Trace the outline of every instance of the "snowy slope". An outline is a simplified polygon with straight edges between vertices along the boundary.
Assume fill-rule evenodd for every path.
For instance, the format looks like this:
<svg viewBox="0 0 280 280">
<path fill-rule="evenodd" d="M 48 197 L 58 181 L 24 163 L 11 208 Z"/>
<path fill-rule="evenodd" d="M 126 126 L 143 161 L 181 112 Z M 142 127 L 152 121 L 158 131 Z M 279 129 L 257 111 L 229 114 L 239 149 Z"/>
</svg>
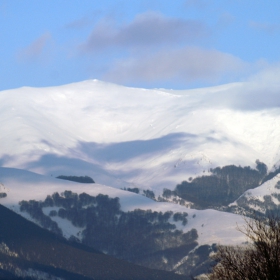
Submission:
<svg viewBox="0 0 280 280">
<path fill-rule="evenodd" d="M 238 206 L 248 211 L 257 211 L 265 214 L 267 210 L 274 210 L 279 211 L 280 201 L 280 174 L 277 174 L 275 177 L 254 189 L 249 189 L 234 202 L 229 205 L 232 206 Z"/>
<path fill-rule="evenodd" d="M 1 127 L 0 150 L 0 166 L 19 168 L 50 176 L 67 175 L 90 176 L 98 183 L 120 188 L 131 186 L 154 190 L 156 194 L 161 194 L 163 188 L 173 189 L 180 182 L 194 176 L 207 173 L 210 168 L 232 164 L 254 167 L 256 158 L 267 164 L 270 171 L 274 165 L 279 165 L 280 155 L 279 143 L 280 129 L 280 108 L 271 98 L 269 105 L 253 99 L 255 94 L 262 89 L 260 85 L 240 83 L 208 88 L 183 91 L 177 91 L 157 89 L 152 90 L 129 88 L 93 80 L 58 87 L 42 88 L 23 88 L 0 92 L 0 123 Z M 278 85 L 273 92 L 279 90 Z"/>
<path fill-rule="evenodd" d="M 12 168 L 0 168 L 0 192 L 7 192 L 7 197 L 0 199 L 0 203 L 28 219 L 32 220 L 28 214 L 19 210 L 18 202 L 22 200 L 44 200 L 47 195 L 51 195 L 55 192 L 61 193 L 67 189 L 79 194 L 85 192 L 93 196 L 96 196 L 101 193 L 113 198 L 120 197 L 121 210 L 128 211 L 138 209 L 158 211 L 164 212 L 168 211 L 179 212 L 188 212 L 188 222 L 185 227 L 179 222 L 170 221 L 176 224 L 177 228 L 187 232 L 193 228 L 197 229 L 198 235 L 198 241 L 200 245 L 205 244 L 219 243 L 224 244 L 231 244 L 245 242 L 244 237 L 240 232 L 236 231 L 236 224 L 243 225 L 243 219 L 238 215 L 211 210 L 202 210 L 188 209 L 182 206 L 170 203 L 156 202 L 145 197 L 137 194 L 98 184 L 83 184 L 51 178 L 26 171 Z M 58 221 L 65 237 L 69 237 L 72 235 L 79 237 L 78 233 L 81 229 L 73 226 L 68 220 L 53 216 L 53 220 Z M 52 209 L 49 208 L 44 210 L 48 213 Z"/>
</svg>

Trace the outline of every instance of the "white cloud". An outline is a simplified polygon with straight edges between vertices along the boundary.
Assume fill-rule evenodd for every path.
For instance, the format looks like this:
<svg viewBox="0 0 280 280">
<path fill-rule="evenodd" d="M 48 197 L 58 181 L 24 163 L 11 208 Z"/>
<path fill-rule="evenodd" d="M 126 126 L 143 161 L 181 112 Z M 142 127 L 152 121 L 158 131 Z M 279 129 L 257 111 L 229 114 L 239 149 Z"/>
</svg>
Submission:
<svg viewBox="0 0 280 280">
<path fill-rule="evenodd" d="M 19 59 L 22 60 L 35 60 L 41 57 L 46 47 L 46 46 L 50 41 L 52 37 L 50 33 L 48 32 L 42 35 L 25 48 L 19 51 L 18 56 Z"/>
<path fill-rule="evenodd" d="M 202 37 L 208 36 L 209 30 L 200 21 L 170 18 L 158 13 L 152 12 L 147 12 L 143 14 L 137 15 L 132 22 L 122 25 L 118 27 L 114 27 L 114 24 L 106 21 L 100 22 L 93 30 L 85 43 L 81 45 L 82 52 L 103 51 L 107 48 L 117 47 L 130 49 L 135 48 L 139 49 L 144 47 L 144 48 L 163 45 L 172 45 L 180 43 L 193 42 Z"/>
<path fill-rule="evenodd" d="M 277 84 L 280 85 L 280 78 L 279 80 L 280 74 L 280 63 L 272 64 L 274 65 L 268 65 L 267 63 L 262 66 L 264 66 L 262 70 L 257 73 L 253 75 L 248 78 L 248 82 L 252 83 L 256 83 L 260 85 L 260 84 L 265 85 L 273 85 Z"/>
<path fill-rule="evenodd" d="M 185 5 L 187 8 L 192 7 L 199 9 L 203 9 L 208 8 L 210 4 L 210 0 L 186 0 L 185 3 Z"/>
<path fill-rule="evenodd" d="M 243 110 L 251 110 L 273 109 L 277 108 L 280 109 L 280 64 L 277 65 L 269 66 L 256 74 L 249 77 L 245 82 L 237 84 L 235 86 L 226 88 L 225 90 L 218 91 L 213 94 L 209 96 L 205 95 L 205 104 L 212 107 L 217 106 L 223 106 L 236 109 Z"/>
<path fill-rule="evenodd" d="M 90 24 L 90 20 L 86 17 L 83 17 L 83 18 L 73 21 L 65 25 L 65 28 L 70 29 L 81 29 Z"/>
<path fill-rule="evenodd" d="M 105 79 L 115 82 L 120 83 L 142 82 L 147 83 L 169 81 L 178 81 L 181 83 L 186 84 L 197 81 L 217 82 L 224 77 L 230 75 L 237 75 L 246 70 L 247 64 L 240 59 L 232 55 L 214 50 L 208 50 L 196 47 L 185 47 L 185 48 L 168 51 L 167 49 L 160 52 L 152 54 L 148 54 L 126 59 L 120 60 L 111 68 L 105 76 Z"/>
<path fill-rule="evenodd" d="M 265 23 L 263 22 L 250 21 L 249 24 L 250 27 L 257 30 L 266 32 L 272 34 L 273 34 L 280 31 L 280 25 L 278 24 Z"/>
</svg>

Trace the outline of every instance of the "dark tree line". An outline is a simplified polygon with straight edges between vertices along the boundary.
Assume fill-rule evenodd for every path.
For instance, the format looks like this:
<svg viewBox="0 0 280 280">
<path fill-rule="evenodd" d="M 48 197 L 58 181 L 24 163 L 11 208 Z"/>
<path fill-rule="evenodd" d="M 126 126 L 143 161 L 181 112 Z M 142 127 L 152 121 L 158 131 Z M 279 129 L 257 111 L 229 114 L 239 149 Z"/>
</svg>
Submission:
<svg viewBox="0 0 280 280">
<path fill-rule="evenodd" d="M 7 197 L 7 193 L 3 192 L 0 192 L 0 198 L 4 198 Z"/>
<path fill-rule="evenodd" d="M 21 211 L 26 211 L 35 219 L 52 230 L 52 226 L 48 223 L 52 222 L 51 217 L 56 216 L 71 221 L 74 226 L 81 228 L 81 241 L 85 244 L 99 250 L 126 260 L 145 265 L 165 269 L 172 269 L 174 265 L 190 251 L 197 246 L 197 233 L 194 229 L 188 232 L 177 230 L 175 225 L 171 223 L 172 221 L 179 222 L 186 226 L 188 214 L 186 213 L 160 212 L 148 210 L 142 210 L 138 209 L 126 212 L 121 211 L 119 198 L 110 198 L 106 195 L 91 196 L 85 193 L 77 194 L 70 191 L 66 191 L 61 194 L 57 193 L 47 196 L 44 201 L 21 201 Z M 44 215 L 43 207 L 58 207 L 58 209 L 51 209 L 48 216 Z M 162 268 L 162 261 L 163 257 L 168 261 Z"/>
<path fill-rule="evenodd" d="M 61 236 L 62 235 L 62 231 L 61 230 L 58 226 L 56 222 L 52 221 L 52 219 L 44 214 L 42 210 L 42 205 L 40 202 L 33 200 L 29 200 L 31 201 L 22 201 L 18 204 L 20 204 L 20 209 L 21 211 L 28 212 L 32 218 L 39 222 L 40 225 L 45 228 Z"/>
<path fill-rule="evenodd" d="M 194 203 L 196 208 L 218 207 L 227 205 L 235 200 L 247 190 L 259 186 L 267 176 L 267 166 L 258 160 L 256 162 L 256 169 L 253 169 L 248 166 L 244 167 L 232 165 L 210 169 L 211 174 L 194 178 L 188 181 L 184 181 L 180 184 L 177 185 L 174 191 L 172 191 L 165 189 L 162 196 L 167 198 L 173 195 L 178 196 L 187 201 Z"/>
<path fill-rule="evenodd" d="M 61 175 L 55 178 L 66 180 L 82 183 L 95 183 L 93 179 L 91 177 L 87 176 L 71 176 Z"/>
</svg>

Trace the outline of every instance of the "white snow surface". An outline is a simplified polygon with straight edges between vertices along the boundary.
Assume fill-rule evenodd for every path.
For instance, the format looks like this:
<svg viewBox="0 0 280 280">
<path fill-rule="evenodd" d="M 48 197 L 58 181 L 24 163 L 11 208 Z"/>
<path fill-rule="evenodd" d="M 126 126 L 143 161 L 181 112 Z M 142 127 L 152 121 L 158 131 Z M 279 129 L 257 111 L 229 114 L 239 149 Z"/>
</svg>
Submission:
<svg viewBox="0 0 280 280">
<path fill-rule="evenodd" d="M 239 199 L 242 199 L 242 197 L 246 197 L 246 199 L 251 201 L 252 202 L 247 205 L 249 207 L 253 209 L 251 210 L 257 210 L 262 212 L 266 212 L 266 208 L 261 208 L 257 206 L 256 205 L 255 207 L 253 202 L 264 202 L 265 200 L 265 196 L 270 196 L 273 203 L 277 205 L 280 205 L 280 201 L 276 198 L 272 194 L 280 195 L 280 189 L 276 187 L 277 183 L 280 182 L 280 174 L 278 174 L 270 180 L 264 183 L 258 187 L 254 189 L 250 189 L 248 190 L 243 194 L 234 202 L 229 205 L 235 205 L 239 204 L 237 203 Z"/>
<path fill-rule="evenodd" d="M 217 243 L 224 244 L 239 244 L 245 241 L 244 235 L 236 230 L 237 224 L 241 226 L 244 222 L 241 216 L 229 213 L 221 212 L 214 210 L 199 210 L 191 209 L 175 204 L 170 203 L 156 202 L 141 195 L 126 191 L 98 184 L 83 184 L 49 177 L 33 173 L 28 171 L 11 168 L 0 168 L 0 182 L 3 190 L 7 193 L 7 197 L 0 199 L 0 203 L 31 221 L 36 222 L 25 212 L 21 212 L 19 208 L 19 201 L 26 200 L 44 200 L 48 195 L 52 195 L 55 192 L 61 193 L 68 189 L 79 194 L 85 192 L 92 196 L 96 196 L 101 193 L 107 195 L 112 198 L 119 197 L 122 211 L 131 211 L 135 209 L 151 210 L 161 212 L 171 211 L 176 212 L 188 212 L 188 222 L 185 227 L 179 222 L 169 221 L 176 225 L 179 230 L 188 231 L 195 227 L 198 233 L 198 241 L 200 245 Z M 58 226 L 62 229 L 64 237 L 68 238 L 72 235 L 81 238 L 79 233 L 83 229 L 74 226 L 70 221 L 56 217 L 51 217 L 54 221 L 58 222 Z M 57 210 L 56 208 L 47 207 L 42 209 L 46 215 L 51 210 Z"/>
<path fill-rule="evenodd" d="M 270 195 L 274 193 L 280 193 L 280 189 L 275 188 L 276 185 L 279 180 L 280 182 L 280 174 L 277 174 L 275 177 L 270 180 L 266 182 L 260 186 L 254 189 L 247 190 L 244 194 L 247 198 L 248 197 L 255 199 L 259 199 L 262 200 L 265 195 Z"/>
<path fill-rule="evenodd" d="M 244 236 L 236 230 L 236 225 L 243 225 L 243 218 L 237 215 L 211 210 L 200 211 L 169 203 L 155 202 L 143 196 L 121 190 L 125 187 L 136 187 L 153 190 L 156 195 L 161 195 L 164 188 L 174 189 L 177 184 L 191 177 L 208 173 L 210 168 L 220 167 L 231 164 L 254 167 L 256 158 L 265 163 L 270 172 L 280 165 L 280 113 L 279 94 L 280 86 L 278 82 L 269 86 L 255 82 L 231 84 L 208 88 L 181 91 L 161 89 L 144 89 L 130 88 L 94 80 L 88 80 L 83 82 L 48 88 L 32 88 L 26 87 L 0 92 L 0 124 L 1 128 L 0 147 L 0 191 L 8 194 L 7 198 L 1 198 L 0 203 L 19 213 L 19 200 L 44 200 L 47 195 L 68 190 L 78 193 L 85 192 L 91 195 L 106 194 L 112 197 L 119 197 L 123 212 L 139 208 L 159 211 L 188 212 L 188 224 L 184 227 L 179 223 L 175 224 L 184 231 L 196 228 L 199 235 L 198 244 L 210 244 L 214 243 L 235 244 L 245 241 Z M 57 175 L 91 176 L 97 184 L 82 184 L 56 179 Z M 77 235 L 83 229 L 75 228 L 68 220 L 59 221 L 65 236 Z M 269 182 L 250 192 L 261 198 L 267 193 L 274 182 Z M 33 220 L 25 213 L 20 213 L 27 218 Z"/>
<path fill-rule="evenodd" d="M 270 171 L 274 165 L 279 165 L 280 110 L 277 102 L 269 99 L 270 103 L 261 102 L 253 97 L 263 89 L 260 85 L 246 83 L 237 83 L 208 88 L 181 91 L 158 89 L 149 90 L 125 87 L 96 80 L 89 80 L 83 82 L 48 88 L 32 88 L 26 87 L 0 92 L 0 123 L 1 127 L 0 150 L 0 166 L 19 168 L 50 176 L 67 175 L 90 176 L 98 183 L 118 188 L 137 187 L 144 189 L 151 189 L 159 196 L 164 188 L 174 189 L 177 184 L 197 175 L 207 174 L 210 168 L 231 164 L 254 167 L 256 158 L 267 164 Z M 277 91 L 280 86 L 277 84 L 272 90 Z"/>
</svg>

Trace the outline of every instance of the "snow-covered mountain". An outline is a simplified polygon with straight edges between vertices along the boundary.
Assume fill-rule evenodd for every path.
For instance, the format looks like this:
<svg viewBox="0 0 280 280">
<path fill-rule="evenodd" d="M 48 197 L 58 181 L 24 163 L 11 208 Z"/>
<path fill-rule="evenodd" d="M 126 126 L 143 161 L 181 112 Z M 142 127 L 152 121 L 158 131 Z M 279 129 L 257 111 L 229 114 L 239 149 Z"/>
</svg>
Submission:
<svg viewBox="0 0 280 280">
<path fill-rule="evenodd" d="M 156 224 L 161 230 L 160 236 L 153 245 L 156 251 L 145 257 L 154 267 L 188 274 L 198 250 L 208 257 L 213 244 L 239 244 L 245 241 L 244 236 L 236 230 L 236 224 L 242 226 L 243 218 L 235 213 L 255 209 L 264 213 L 269 206 L 272 210 L 278 207 L 279 197 L 280 147 L 279 141 L 280 131 L 280 105 L 277 98 L 280 85 L 274 84 L 268 88 L 261 82 L 236 83 L 216 87 L 190 90 L 143 89 L 129 88 L 93 80 L 63 86 L 46 88 L 22 88 L 0 92 L 0 203 L 36 223 L 60 233 L 67 238 L 73 238 L 93 247 L 97 240 L 89 238 L 92 228 L 88 220 L 77 223 L 76 219 L 87 216 L 90 211 L 98 216 L 100 212 L 98 199 L 103 199 L 113 210 L 108 212 L 108 224 L 113 223 L 117 233 L 122 220 L 126 221 L 122 226 L 129 228 L 129 223 L 140 215 L 151 231 L 148 235 L 153 236 L 152 225 Z M 97 184 L 81 184 L 54 178 L 60 175 L 92 177 Z M 228 199 L 212 197 L 205 190 L 216 189 L 216 184 L 225 192 Z M 130 261 L 134 259 L 118 254 L 118 248 L 113 245 L 109 248 L 100 245 L 99 249 Z M 142 196 L 148 190 L 154 192 L 158 201 Z M 148 266 L 142 259 L 140 252 L 134 262 Z M 201 193 L 206 194 L 199 199 L 208 200 L 205 205 L 198 199 Z M 141 189 L 139 194 L 124 189 Z M 178 240 L 180 245 L 170 245 L 172 240 Z M 206 210 L 192 209 L 192 204 Z M 218 211 L 212 208 L 227 210 L 234 213 Z M 206 261 L 201 257 L 199 267 Z M 138 223 L 132 225 L 137 232 Z M 97 197 L 101 194 L 109 196 L 104 198 Z M 84 193 L 88 195 L 86 205 Z M 218 191 L 217 196 L 225 196 Z M 200 189 L 197 193 L 190 191 Z M 167 189 L 168 196 L 163 195 Z M 188 269 L 182 268 L 184 264 Z"/>
<path fill-rule="evenodd" d="M 89 175 L 98 183 L 120 188 L 129 187 L 138 187 L 144 189 L 151 189 L 159 196 L 164 188 L 173 189 L 176 185 L 190 177 L 206 174 L 212 168 L 231 164 L 254 167 L 257 158 L 266 164 L 270 170 L 279 165 L 280 151 L 278 139 L 280 135 L 280 111 L 276 103 L 262 106 L 254 98 L 261 86 L 246 84 L 232 84 L 209 88 L 181 91 L 155 89 L 153 90 L 129 88 L 94 80 L 57 87 L 43 88 L 23 88 L 0 92 L 0 122 L 1 126 L 0 153 L 1 166 L 19 168 L 50 176 L 67 175 Z"/>
</svg>

